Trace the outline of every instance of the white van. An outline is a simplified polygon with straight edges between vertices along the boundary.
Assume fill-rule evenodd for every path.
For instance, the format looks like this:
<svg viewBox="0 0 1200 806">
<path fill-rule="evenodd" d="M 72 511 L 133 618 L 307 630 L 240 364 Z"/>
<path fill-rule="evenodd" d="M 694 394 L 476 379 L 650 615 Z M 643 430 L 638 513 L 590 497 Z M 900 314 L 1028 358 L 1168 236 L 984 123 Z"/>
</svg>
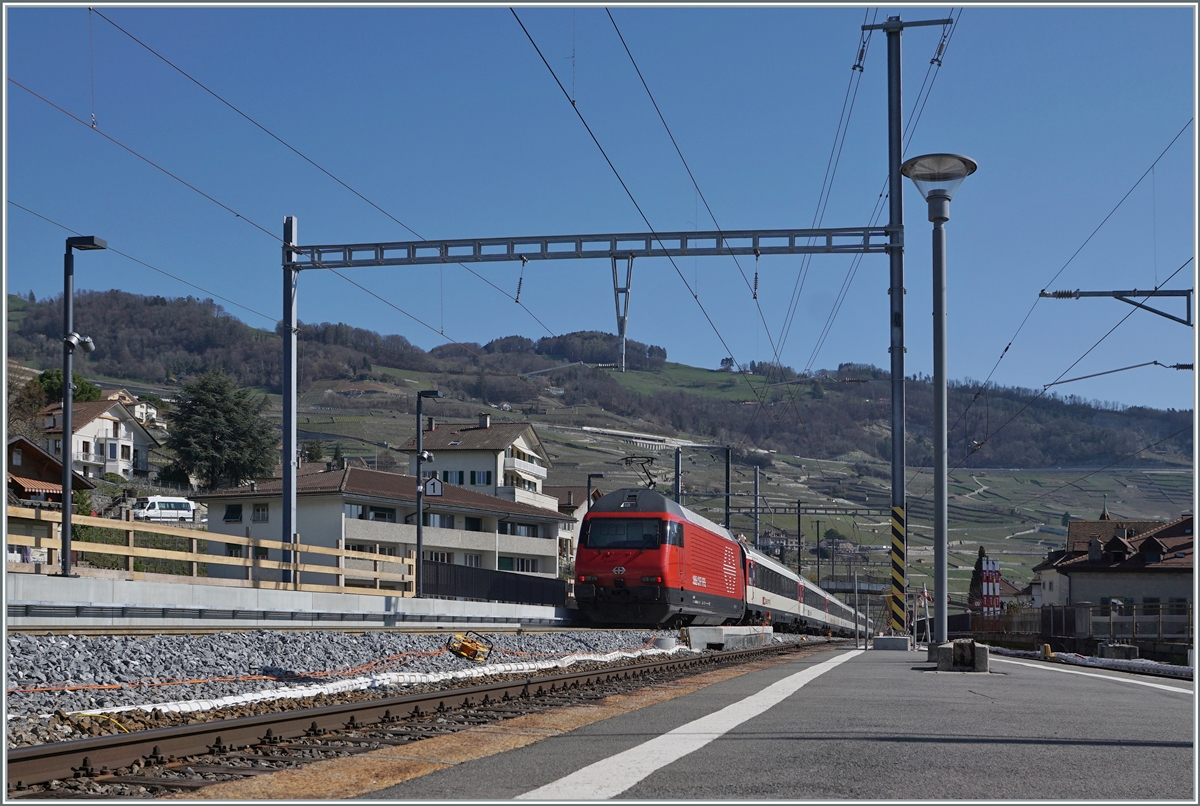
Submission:
<svg viewBox="0 0 1200 806">
<path fill-rule="evenodd" d="M 138 498 L 133 506 L 133 516 L 135 520 L 183 522 L 191 522 L 198 507 L 195 503 L 181 497 L 151 496 Z"/>
</svg>

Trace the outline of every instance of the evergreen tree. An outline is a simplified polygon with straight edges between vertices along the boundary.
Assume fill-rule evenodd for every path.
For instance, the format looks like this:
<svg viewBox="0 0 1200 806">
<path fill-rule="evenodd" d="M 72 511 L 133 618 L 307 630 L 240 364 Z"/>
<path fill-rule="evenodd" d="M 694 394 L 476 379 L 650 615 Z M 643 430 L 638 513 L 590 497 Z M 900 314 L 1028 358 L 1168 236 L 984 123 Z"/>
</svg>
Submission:
<svg viewBox="0 0 1200 806">
<path fill-rule="evenodd" d="M 260 416 L 267 406 L 266 398 L 256 397 L 250 389 L 240 388 L 219 367 L 183 384 L 174 404 L 173 426 L 165 446 L 175 453 L 176 458 L 169 468 L 169 475 L 192 474 L 206 487 L 213 488 L 223 483 L 233 485 L 269 473 L 278 460 L 279 437 L 274 427 Z"/>
<path fill-rule="evenodd" d="M 1064 528 L 1069 528 L 1069 525 L 1072 520 L 1071 514 L 1067 510 L 1064 514 L 1061 520 L 1061 523 Z"/>
<path fill-rule="evenodd" d="M 344 456 L 341 441 L 335 443 L 333 458 L 334 464 L 340 464 L 340 463 Z"/>
<path fill-rule="evenodd" d="M 983 565 L 983 561 L 987 556 L 984 546 L 980 546 L 970 582 L 968 593 L 968 602 L 973 605 L 974 601 L 982 599 Z"/>
<path fill-rule="evenodd" d="M 303 455 L 304 461 L 311 462 L 319 462 L 324 458 L 323 447 L 319 440 L 313 440 L 306 443 L 304 447 L 304 451 Z"/>
<path fill-rule="evenodd" d="M 50 369 L 43 372 L 37 379 L 49 401 L 61 401 L 63 393 L 62 381 L 63 373 L 61 369 Z M 100 399 L 100 387 L 84 379 L 82 375 L 73 371 L 72 376 L 75 387 L 73 398 L 74 402 L 83 402 L 96 401 Z"/>
</svg>

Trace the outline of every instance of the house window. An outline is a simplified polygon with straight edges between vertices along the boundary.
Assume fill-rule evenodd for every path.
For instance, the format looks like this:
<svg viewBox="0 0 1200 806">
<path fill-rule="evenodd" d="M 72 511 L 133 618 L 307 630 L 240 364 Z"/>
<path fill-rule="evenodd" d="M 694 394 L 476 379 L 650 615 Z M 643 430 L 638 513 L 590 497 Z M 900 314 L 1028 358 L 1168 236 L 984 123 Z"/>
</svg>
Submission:
<svg viewBox="0 0 1200 806">
<path fill-rule="evenodd" d="M 269 521 L 269 503 L 256 503 L 253 505 L 252 518 L 252 522 L 259 523 L 265 523 Z"/>
<path fill-rule="evenodd" d="M 370 506 L 368 520 L 392 523 L 396 523 L 396 510 L 393 508 L 386 508 Z"/>
<path fill-rule="evenodd" d="M 451 564 L 453 563 L 453 552 L 437 551 L 424 551 L 424 559 L 428 561 Z"/>
<path fill-rule="evenodd" d="M 91 452 L 91 445 L 90 441 L 83 441 L 81 444 L 81 452 L 86 460 Z"/>
<path fill-rule="evenodd" d="M 492 471 L 470 471 L 470 485 L 492 485 Z"/>
<path fill-rule="evenodd" d="M 454 529 L 454 516 L 446 514 L 425 513 L 423 520 L 423 525 L 449 529 Z"/>
<path fill-rule="evenodd" d="M 1048 582 L 1048 588 L 1050 592 L 1053 592 L 1054 588 L 1054 584 L 1052 580 Z"/>
<path fill-rule="evenodd" d="M 53 442 L 53 452 L 56 454 L 61 454 L 62 448 L 62 439 L 55 439 Z"/>
<path fill-rule="evenodd" d="M 123 460 L 127 460 L 127 461 L 131 459 L 131 451 L 132 449 L 130 445 L 120 445 L 121 459 Z"/>
<path fill-rule="evenodd" d="M 538 572 L 538 560 L 535 558 L 513 558 L 515 566 L 514 570 L 519 572 L 534 573 Z"/>
<path fill-rule="evenodd" d="M 1160 599 L 1157 597 L 1143 597 L 1143 615 L 1148 616 L 1156 616 L 1159 614 L 1160 604 Z"/>
<path fill-rule="evenodd" d="M 227 504 L 223 520 L 227 523 L 242 523 L 242 504 Z"/>
<path fill-rule="evenodd" d="M 505 571 L 512 571 L 514 564 L 514 558 L 512 557 L 498 556 L 498 570 Z"/>
<path fill-rule="evenodd" d="M 264 560 L 268 559 L 268 549 L 265 547 L 255 546 L 253 549 L 253 555 L 255 560 Z"/>
<path fill-rule="evenodd" d="M 111 442 L 107 444 L 109 449 L 109 454 L 108 458 L 112 460 L 117 460 L 117 453 L 118 443 Z"/>
<path fill-rule="evenodd" d="M 472 531 L 479 532 L 483 531 L 483 522 L 482 518 L 466 516 L 464 519 L 464 529 L 467 531 Z"/>
<path fill-rule="evenodd" d="M 1168 599 L 1167 614 L 1179 616 L 1187 615 L 1188 609 L 1188 600 L 1185 598 L 1173 598 Z"/>
<path fill-rule="evenodd" d="M 482 554 L 464 554 L 463 559 L 463 564 L 468 567 L 478 568 L 482 567 Z"/>
<path fill-rule="evenodd" d="M 347 504 L 349 503 L 343 505 L 343 511 L 346 519 L 363 519 L 363 506 L 358 504 Z"/>
<path fill-rule="evenodd" d="M 226 556 L 240 558 L 242 557 L 242 546 L 235 544 L 225 543 L 226 551 Z"/>
<path fill-rule="evenodd" d="M 454 484 L 462 486 L 464 482 L 464 471 L 442 471 L 442 482 L 447 483 Z"/>
<path fill-rule="evenodd" d="M 364 544 L 348 543 L 346 546 L 346 550 L 350 551 L 368 553 L 375 553 L 376 546 L 369 544 Z"/>
<path fill-rule="evenodd" d="M 10 463 L 14 466 L 21 466 L 22 460 L 22 452 L 20 448 L 12 450 Z"/>
<path fill-rule="evenodd" d="M 114 421 L 112 425 L 112 434 L 113 438 L 120 438 L 120 423 Z"/>
<path fill-rule="evenodd" d="M 538 537 L 538 524 L 533 524 L 511 523 L 502 522 L 497 525 L 499 533 L 517 536 Z"/>
</svg>

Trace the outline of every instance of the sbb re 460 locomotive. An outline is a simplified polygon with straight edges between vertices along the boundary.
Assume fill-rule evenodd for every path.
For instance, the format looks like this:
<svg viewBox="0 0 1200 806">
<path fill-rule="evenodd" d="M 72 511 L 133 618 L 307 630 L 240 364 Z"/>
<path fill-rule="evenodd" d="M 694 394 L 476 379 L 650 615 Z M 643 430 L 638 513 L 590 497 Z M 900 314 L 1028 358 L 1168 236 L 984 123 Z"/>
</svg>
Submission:
<svg viewBox="0 0 1200 806">
<path fill-rule="evenodd" d="M 595 625 L 667 627 L 771 623 L 780 630 L 853 634 L 856 616 L 851 608 L 776 561 L 740 542 L 726 529 L 650 489 L 620 489 L 593 502 L 581 527 L 575 566 L 575 595 L 581 614 Z"/>
</svg>

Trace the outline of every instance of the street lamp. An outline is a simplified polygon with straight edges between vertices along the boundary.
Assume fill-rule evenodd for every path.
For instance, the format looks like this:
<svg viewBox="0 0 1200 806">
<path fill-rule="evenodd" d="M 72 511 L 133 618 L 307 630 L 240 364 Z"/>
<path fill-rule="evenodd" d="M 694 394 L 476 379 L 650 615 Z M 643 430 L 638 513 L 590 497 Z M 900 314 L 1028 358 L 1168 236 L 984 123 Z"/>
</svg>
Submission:
<svg viewBox="0 0 1200 806">
<path fill-rule="evenodd" d="M 415 598 L 421 598 L 423 593 L 423 513 L 424 483 L 421 469 L 423 461 L 433 461 L 433 455 L 423 449 L 422 403 L 425 398 L 442 398 L 443 394 L 437 390 L 423 390 L 418 392 L 416 412 L 417 422 L 416 451 L 416 471 L 417 485 L 416 500 L 417 506 L 416 531 Z"/>
<path fill-rule="evenodd" d="M 93 236 L 67 237 L 64 258 L 64 300 L 63 305 L 64 327 L 63 348 L 63 436 L 62 440 L 63 500 L 61 528 L 61 576 L 70 577 L 73 453 L 72 409 L 73 405 L 73 354 L 76 347 L 87 353 L 94 351 L 95 345 L 90 337 L 81 335 L 74 331 L 73 314 L 74 250 L 88 251 L 107 249 L 106 240 Z"/>
<path fill-rule="evenodd" d="M 934 224 L 932 243 L 933 283 L 934 472 L 935 617 L 934 641 L 938 644 L 947 642 L 947 605 L 948 581 L 947 560 L 948 546 L 947 523 L 947 430 L 946 426 L 947 388 L 945 356 L 946 292 L 945 223 L 949 218 L 950 199 L 966 177 L 975 172 L 977 165 L 974 160 L 960 155 L 939 153 L 915 157 L 906 161 L 901 167 L 901 173 L 911 179 L 928 203 L 928 219 Z"/>
<path fill-rule="evenodd" d="M 592 483 L 593 479 L 604 479 L 604 473 L 589 473 L 587 476 L 587 511 L 590 512 L 590 508 L 592 501 Z"/>
</svg>

